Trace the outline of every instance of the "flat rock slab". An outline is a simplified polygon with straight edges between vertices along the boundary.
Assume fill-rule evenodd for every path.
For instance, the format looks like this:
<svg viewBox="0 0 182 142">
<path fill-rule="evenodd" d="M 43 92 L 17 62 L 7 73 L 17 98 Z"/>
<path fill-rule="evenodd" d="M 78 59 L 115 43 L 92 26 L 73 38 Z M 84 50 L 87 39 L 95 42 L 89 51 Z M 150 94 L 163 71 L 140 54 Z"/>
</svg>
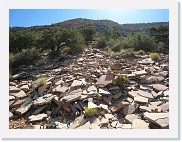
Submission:
<svg viewBox="0 0 182 142">
<path fill-rule="evenodd" d="M 77 94 L 73 95 L 67 94 L 69 95 L 63 96 L 65 97 L 61 98 L 67 102 L 71 102 L 79 100 L 81 98 L 81 94 Z"/>
<path fill-rule="evenodd" d="M 10 86 L 9 91 L 9 93 L 17 93 L 21 91 L 21 89 L 14 86 Z"/>
<path fill-rule="evenodd" d="M 134 102 L 139 103 L 148 103 L 148 98 L 147 98 L 140 96 L 136 96 L 138 97 L 134 97 Z"/>
<path fill-rule="evenodd" d="M 11 95 L 17 98 L 22 98 L 27 96 L 27 94 L 22 90 L 17 93 L 12 93 Z"/>
<path fill-rule="evenodd" d="M 81 87 L 83 83 L 83 82 L 78 80 L 74 80 L 72 84 L 71 83 L 71 87 Z"/>
<path fill-rule="evenodd" d="M 110 95 L 110 93 L 108 89 L 106 88 L 99 88 L 99 94 L 106 95 Z"/>
<path fill-rule="evenodd" d="M 132 124 L 133 121 L 138 118 L 138 116 L 134 114 L 129 114 L 125 116 L 126 121 Z"/>
<path fill-rule="evenodd" d="M 69 89 L 68 87 L 64 87 L 63 85 L 63 87 L 60 85 L 58 85 L 54 90 L 53 88 L 53 92 L 64 93 Z"/>
<path fill-rule="evenodd" d="M 116 112 L 124 108 L 124 107 L 129 105 L 129 102 L 123 102 L 125 101 L 121 102 L 120 102 L 115 105 L 111 107 L 111 111 L 114 112 Z"/>
<path fill-rule="evenodd" d="M 44 114 L 32 115 L 28 117 L 28 118 L 30 122 L 40 121 L 47 117 L 47 114 L 42 113 Z"/>
<path fill-rule="evenodd" d="M 9 111 L 9 119 L 10 119 L 14 117 L 12 113 Z"/>
<path fill-rule="evenodd" d="M 135 119 L 132 123 L 132 129 L 149 129 L 149 123 L 147 123 L 143 120 L 139 119 Z"/>
<path fill-rule="evenodd" d="M 117 126 L 117 128 L 126 129 L 132 129 L 132 124 L 122 124 L 118 123 Z"/>
<path fill-rule="evenodd" d="M 168 87 L 164 85 L 160 84 L 153 84 L 153 88 L 157 91 L 164 91 L 168 89 Z"/>
<path fill-rule="evenodd" d="M 141 61 L 138 61 L 139 64 L 150 65 L 148 64 L 153 64 L 154 62 L 152 59 L 148 58 Z"/>
<path fill-rule="evenodd" d="M 9 101 L 14 100 L 15 100 L 15 97 L 10 95 L 9 96 Z"/>
<path fill-rule="evenodd" d="M 138 91 L 130 91 L 129 90 L 128 95 L 133 98 L 136 97 L 140 96 L 138 93 Z"/>
<path fill-rule="evenodd" d="M 83 125 L 84 123 L 85 125 L 86 119 L 84 117 L 84 115 L 78 117 L 74 120 L 73 124 L 68 128 L 71 129 L 69 128 L 74 129 Z"/>
<path fill-rule="evenodd" d="M 32 104 L 32 103 L 29 104 L 23 107 L 21 107 L 15 111 L 18 115 L 23 115 L 25 113 L 31 108 Z"/>
<path fill-rule="evenodd" d="M 149 112 L 153 112 L 157 113 L 162 112 L 162 109 L 158 106 L 148 105 L 150 106 L 141 106 L 139 107 L 141 111 L 145 111 L 144 112 L 146 111 Z"/>
<path fill-rule="evenodd" d="M 144 112 L 144 117 L 151 122 L 161 127 L 162 128 L 168 128 L 169 126 L 169 113 L 150 113 L 146 112 L 145 114 Z"/>
<path fill-rule="evenodd" d="M 24 85 L 19 88 L 24 91 L 25 91 L 29 90 L 29 86 L 28 85 Z"/>
<path fill-rule="evenodd" d="M 152 99 L 154 98 L 152 94 L 146 91 L 138 90 L 137 93 L 141 96 Z"/>
<path fill-rule="evenodd" d="M 132 103 L 134 104 L 131 104 L 127 106 L 124 107 L 122 111 L 124 115 L 131 114 L 133 114 L 139 106 L 140 105 L 136 103 Z"/>
<path fill-rule="evenodd" d="M 47 104 L 53 100 L 56 96 L 57 95 L 48 94 L 46 95 L 45 95 L 36 99 L 37 100 L 33 101 L 34 106 Z"/>
<path fill-rule="evenodd" d="M 112 75 L 102 75 L 98 80 L 96 83 L 96 85 L 100 87 L 104 87 L 112 83 L 112 82 L 114 78 L 114 76 Z"/>
</svg>

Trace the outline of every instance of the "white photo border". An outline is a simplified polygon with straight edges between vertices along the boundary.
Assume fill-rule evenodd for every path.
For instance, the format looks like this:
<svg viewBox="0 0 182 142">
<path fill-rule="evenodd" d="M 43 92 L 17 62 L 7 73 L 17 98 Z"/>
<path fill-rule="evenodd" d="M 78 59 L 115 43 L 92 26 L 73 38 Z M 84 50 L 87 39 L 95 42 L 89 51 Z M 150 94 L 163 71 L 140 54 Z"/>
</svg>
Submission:
<svg viewBox="0 0 182 142">
<path fill-rule="evenodd" d="M 51 0 L 37 1 L 15 0 L 3 0 L 3 5 L 1 0 L 0 11 L 0 19 L 2 19 L 0 23 L 1 30 L 0 35 L 0 40 L 1 45 L 0 50 L 0 65 L 2 66 L 1 71 L 2 71 L 1 76 L 2 81 L 0 81 L 1 90 L 1 97 L 4 96 L 0 100 L 0 121 L 0 133 L 2 138 L 5 139 L 19 138 L 28 139 L 40 138 L 47 139 L 98 139 L 179 139 L 179 101 L 179 64 L 178 31 L 178 1 L 174 0 L 111 0 L 72 0 Z M 169 9 L 169 81 L 170 87 L 169 92 L 169 129 L 128 129 L 130 130 L 122 129 L 117 129 L 107 130 L 103 129 L 99 130 L 94 130 L 90 129 L 88 130 L 82 129 L 77 130 L 63 129 L 65 130 L 55 129 L 36 130 L 34 129 L 9 129 L 9 94 L 9 47 L 9 9 Z"/>
</svg>

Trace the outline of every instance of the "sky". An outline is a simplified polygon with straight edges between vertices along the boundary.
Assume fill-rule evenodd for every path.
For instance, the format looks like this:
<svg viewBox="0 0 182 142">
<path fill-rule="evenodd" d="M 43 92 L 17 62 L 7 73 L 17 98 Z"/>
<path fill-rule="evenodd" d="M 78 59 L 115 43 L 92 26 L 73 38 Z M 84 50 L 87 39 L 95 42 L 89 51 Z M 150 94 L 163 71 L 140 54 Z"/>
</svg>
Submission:
<svg viewBox="0 0 182 142">
<path fill-rule="evenodd" d="M 9 12 L 9 21 L 10 27 L 27 27 L 41 25 L 48 25 L 60 22 L 67 20 L 78 18 L 84 18 L 96 20 L 108 19 L 119 23 L 120 24 L 137 23 L 141 23 L 162 22 L 168 22 L 169 20 L 169 10 L 167 9 L 10 9 Z"/>
</svg>

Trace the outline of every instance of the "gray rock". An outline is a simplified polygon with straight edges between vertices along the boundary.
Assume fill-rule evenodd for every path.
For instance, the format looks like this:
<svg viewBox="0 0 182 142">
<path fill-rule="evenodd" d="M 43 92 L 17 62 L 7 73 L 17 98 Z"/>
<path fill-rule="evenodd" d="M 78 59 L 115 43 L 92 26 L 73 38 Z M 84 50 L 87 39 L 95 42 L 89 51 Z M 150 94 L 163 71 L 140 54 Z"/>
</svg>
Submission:
<svg viewBox="0 0 182 142">
<path fill-rule="evenodd" d="M 108 89 L 106 88 L 99 88 L 99 93 L 103 95 L 110 95 L 110 93 Z"/>
<path fill-rule="evenodd" d="M 65 100 L 67 102 L 71 102 L 79 100 L 81 98 L 81 94 L 77 93 L 78 94 L 72 95 L 69 94 L 63 97 L 62 100 Z"/>
<path fill-rule="evenodd" d="M 48 114 L 43 114 L 45 113 L 42 114 L 32 115 L 28 117 L 28 118 L 30 122 L 41 121 L 48 116 L 46 115 Z"/>
<path fill-rule="evenodd" d="M 137 93 L 141 96 L 145 97 L 146 98 L 153 99 L 153 95 L 150 93 L 146 91 L 138 90 Z"/>
<path fill-rule="evenodd" d="M 150 113 L 146 112 L 145 114 L 144 112 L 144 117 L 151 122 L 159 126 L 164 129 L 165 128 L 169 128 L 169 113 Z"/>
<path fill-rule="evenodd" d="M 70 88 L 63 86 L 62 88 L 61 85 L 59 85 L 54 89 L 53 88 L 52 92 L 64 93 Z"/>
<path fill-rule="evenodd" d="M 72 84 L 71 83 L 71 88 L 74 87 L 72 88 L 77 87 L 81 87 L 83 83 L 83 82 L 78 80 L 74 80 Z"/>
<path fill-rule="evenodd" d="M 132 124 L 135 119 L 139 118 L 137 115 L 133 114 L 129 114 L 125 116 L 126 121 Z"/>
<path fill-rule="evenodd" d="M 149 123 L 147 123 L 143 120 L 139 119 L 135 119 L 132 123 L 132 129 L 149 129 Z"/>
<path fill-rule="evenodd" d="M 131 104 L 127 106 L 124 107 L 122 111 L 124 115 L 131 114 L 133 114 L 139 106 L 139 104 L 134 103 L 132 104 Z"/>
<path fill-rule="evenodd" d="M 40 97 L 33 101 L 34 106 L 40 105 L 44 105 L 47 104 L 53 100 L 56 96 L 57 95 L 48 94 L 46 95 L 45 95 L 41 97 Z"/>
<path fill-rule="evenodd" d="M 9 119 L 13 118 L 14 116 L 9 110 Z"/>
<path fill-rule="evenodd" d="M 9 89 L 9 93 L 17 93 L 21 91 L 21 89 L 14 86 L 10 86 Z"/>
<path fill-rule="evenodd" d="M 23 115 L 25 113 L 31 108 L 32 104 L 32 103 L 29 104 L 23 107 L 21 107 L 15 111 L 18 115 Z"/>
<path fill-rule="evenodd" d="M 17 93 L 12 93 L 11 95 L 17 98 L 22 98 L 28 96 L 22 89 L 21 91 L 20 91 Z"/>
<path fill-rule="evenodd" d="M 9 101 L 15 100 L 15 97 L 10 95 L 9 96 Z"/>
<path fill-rule="evenodd" d="M 112 82 L 114 78 L 114 76 L 112 75 L 102 75 L 98 80 L 96 83 L 96 85 L 100 87 L 104 87 L 112 83 Z"/>
<path fill-rule="evenodd" d="M 140 96 L 136 96 L 138 97 L 134 97 L 134 102 L 139 103 L 148 103 L 148 98 L 147 98 Z"/>
<path fill-rule="evenodd" d="M 164 85 L 160 84 L 153 84 L 153 88 L 157 91 L 159 92 L 160 91 L 164 91 L 168 89 L 168 87 Z"/>
</svg>

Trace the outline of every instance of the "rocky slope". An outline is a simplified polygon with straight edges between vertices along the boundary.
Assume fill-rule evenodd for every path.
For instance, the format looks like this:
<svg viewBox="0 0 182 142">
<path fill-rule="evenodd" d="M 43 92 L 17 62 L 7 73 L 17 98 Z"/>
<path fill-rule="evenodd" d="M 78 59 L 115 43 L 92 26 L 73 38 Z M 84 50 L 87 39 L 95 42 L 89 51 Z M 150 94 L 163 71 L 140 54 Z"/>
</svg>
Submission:
<svg viewBox="0 0 182 142">
<path fill-rule="evenodd" d="M 14 76 L 15 80 L 9 83 L 9 117 L 10 121 L 9 125 L 10 129 L 15 129 L 19 128 L 28 129 L 169 129 L 169 74 L 168 55 L 161 55 L 160 59 L 156 61 L 151 60 L 148 55 L 138 55 L 136 59 L 122 59 L 117 57 L 105 56 L 101 51 L 94 49 L 88 49 L 81 56 L 77 57 L 76 56 L 62 62 L 58 59 L 50 63 L 38 64 L 34 67 L 28 67 L 22 68 L 22 72 Z M 41 77 L 47 77 L 46 83 L 41 86 L 36 86 L 35 81 Z M 122 84 L 115 83 L 118 76 L 125 76 L 126 82 Z M 86 112 L 86 107 L 90 113 Z"/>
</svg>

